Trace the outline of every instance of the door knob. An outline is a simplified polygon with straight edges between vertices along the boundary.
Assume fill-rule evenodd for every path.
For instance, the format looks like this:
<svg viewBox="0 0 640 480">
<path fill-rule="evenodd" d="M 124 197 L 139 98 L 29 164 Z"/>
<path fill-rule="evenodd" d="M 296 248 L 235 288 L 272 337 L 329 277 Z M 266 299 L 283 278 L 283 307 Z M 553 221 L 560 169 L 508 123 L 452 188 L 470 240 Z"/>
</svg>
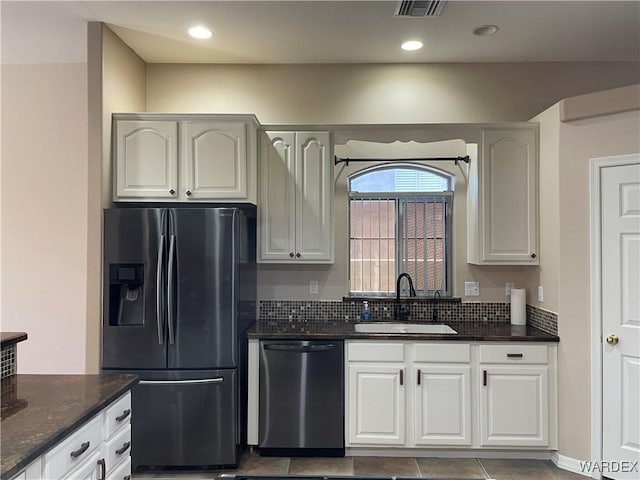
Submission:
<svg viewBox="0 0 640 480">
<path fill-rule="evenodd" d="M 619 340 L 619 339 L 616 334 L 611 334 L 606 337 L 606 342 L 611 345 L 615 345 L 618 344 Z"/>
</svg>

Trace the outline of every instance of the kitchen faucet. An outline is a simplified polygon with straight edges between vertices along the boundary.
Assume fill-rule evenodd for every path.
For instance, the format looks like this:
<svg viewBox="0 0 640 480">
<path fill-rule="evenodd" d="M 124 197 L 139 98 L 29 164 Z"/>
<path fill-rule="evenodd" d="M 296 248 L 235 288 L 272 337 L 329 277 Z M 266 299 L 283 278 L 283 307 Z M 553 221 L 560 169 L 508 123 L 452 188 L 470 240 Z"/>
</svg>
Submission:
<svg viewBox="0 0 640 480">
<path fill-rule="evenodd" d="M 409 311 L 408 307 L 401 307 L 400 302 L 400 286 L 402 278 L 406 278 L 408 280 L 409 288 L 409 297 L 416 297 L 416 292 L 413 285 L 412 279 L 408 273 L 402 273 L 397 277 L 396 288 L 396 295 L 395 318 L 397 320 L 408 320 L 409 315 Z"/>
<path fill-rule="evenodd" d="M 434 291 L 433 300 L 432 322 L 437 322 L 438 320 L 438 303 L 441 299 L 441 295 L 439 290 Z"/>
</svg>

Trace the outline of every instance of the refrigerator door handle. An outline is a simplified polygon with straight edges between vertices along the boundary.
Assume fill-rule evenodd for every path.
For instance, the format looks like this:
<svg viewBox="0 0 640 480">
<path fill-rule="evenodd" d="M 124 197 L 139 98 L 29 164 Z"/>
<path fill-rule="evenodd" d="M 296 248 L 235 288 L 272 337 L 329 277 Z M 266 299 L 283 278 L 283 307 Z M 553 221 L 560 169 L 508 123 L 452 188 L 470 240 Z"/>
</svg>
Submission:
<svg viewBox="0 0 640 480">
<path fill-rule="evenodd" d="M 223 377 L 215 377 L 215 378 L 188 380 L 141 380 L 137 383 L 142 384 L 169 385 L 177 385 L 200 384 L 217 384 L 225 382 Z"/>
<path fill-rule="evenodd" d="M 175 235 L 171 234 L 170 237 L 169 256 L 168 263 L 168 282 L 167 286 L 168 294 L 168 300 L 167 304 L 168 314 L 168 322 L 169 344 L 173 345 L 175 343 L 174 328 L 174 272 L 175 240 Z"/>
<path fill-rule="evenodd" d="M 156 311 L 157 327 L 158 341 L 159 345 L 163 345 L 163 332 L 162 309 L 162 304 L 163 266 L 164 240 L 164 235 L 161 234 L 158 252 L 156 280 Z"/>
</svg>

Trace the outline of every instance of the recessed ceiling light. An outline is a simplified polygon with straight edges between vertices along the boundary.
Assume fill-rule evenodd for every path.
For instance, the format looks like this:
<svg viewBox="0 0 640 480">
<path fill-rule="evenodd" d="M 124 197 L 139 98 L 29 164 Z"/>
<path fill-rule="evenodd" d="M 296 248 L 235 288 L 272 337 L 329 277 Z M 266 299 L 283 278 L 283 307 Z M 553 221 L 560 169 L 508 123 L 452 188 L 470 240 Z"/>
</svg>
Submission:
<svg viewBox="0 0 640 480">
<path fill-rule="evenodd" d="M 401 46 L 402 50 L 410 51 L 417 50 L 423 47 L 423 43 L 419 41 L 413 40 L 414 41 L 410 41 L 404 42 Z"/>
<path fill-rule="evenodd" d="M 479 36 L 487 36 L 495 34 L 499 29 L 499 27 L 495 25 L 483 25 L 477 27 L 473 29 L 473 34 Z"/>
<path fill-rule="evenodd" d="M 202 26 L 194 26 L 188 30 L 189 35 L 195 38 L 200 39 L 207 39 L 212 37 L 212 32 L 208 29 Z"/>
</svg>

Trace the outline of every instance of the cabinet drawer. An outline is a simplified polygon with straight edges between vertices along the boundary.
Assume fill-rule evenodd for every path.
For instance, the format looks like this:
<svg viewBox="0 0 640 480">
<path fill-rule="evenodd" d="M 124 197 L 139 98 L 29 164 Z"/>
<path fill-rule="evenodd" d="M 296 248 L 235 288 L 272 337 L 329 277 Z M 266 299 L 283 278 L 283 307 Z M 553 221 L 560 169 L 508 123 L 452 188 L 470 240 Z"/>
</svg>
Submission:
<svg viewBox="0 0 640 480">
<path fill-rule="evenodd" d="M 100 452 L 96 450 L 90 457 L 86 458 L 84 462 L 63 478 L 61 477 L 51 477 L 45 476 L 44 479 L 55 478 L 62 478 L 62 480 L 93 480 L 97 478 L 99 469 L 98 462 L 100 458 Z"/>
<path fill-rule="evenodd" d="M 347 357 L 348 361 L 393 362 L 404 362 L 404 343 L 390 343 L 377 341 L 379 342 L 347 343 Z"/>
<path fill-rule="evenodd" d="M 107 476 L 107 480 L 131 480 L 131 459 L 129 456 L 126 461 L 116 468 L 112 473 Z"/>
<path fill-rule="evenodd" d="M 84 463 L 85 459 L 89 458 L 95 450 L 99 448 L 102 442 L 102 416 L 100 415 L 91 420 L 64 440 L 56 447 L 45 454 L 44 459 L 45 464 L 44 471 L 44 478 L 51 479 L 63 478 L 69 472 Z"/>
<path fill-rule="evenodd" d="M 424 343 L 416 343 L 414 349 L 414 361 L 419 362 L 442 363 L 469 363 L 471 359 L 470 344 Z"/>
<path fill-rule="evenodd" d="M 548 364 L 548 349 L 547 345 L 523 345 L 519 344 L 513 345 L 479 345 L 479 363 L 516 364 Z"/>
<path fill-rule="evenodd" d="M 112 439 L 106 442 L 105 451 L 105 457 L 107 468 L 107 472 L 110 472 L 114 467 L 118 466 L 124 460 L 130 456 L 131 446 L 131 427 L 129 424 L 128 426 L 115 435 Z"/>
<path fill-rule="evenodd" d="M 107 409 L 105 415 L 105 435 L 104 439 L 107 440 L 119 429 L 130 424 L 131 418 L 131 393 L 128 392 Z"/>
</svg>

